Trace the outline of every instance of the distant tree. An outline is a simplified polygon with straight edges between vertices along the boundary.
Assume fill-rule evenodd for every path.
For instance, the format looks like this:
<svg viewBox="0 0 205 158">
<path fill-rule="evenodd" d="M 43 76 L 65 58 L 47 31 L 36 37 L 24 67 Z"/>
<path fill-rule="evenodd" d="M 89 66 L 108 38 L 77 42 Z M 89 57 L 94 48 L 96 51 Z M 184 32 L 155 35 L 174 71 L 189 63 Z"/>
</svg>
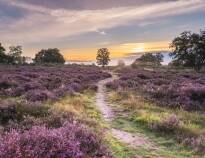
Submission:
<svg viewBox="0 0 205 158">
<path fill-rule="evenodd" d="M 5 54 L 5 49 L 0 42 L 0 54 Z"/>
<path fill-rule="evenodd" d="M 7 51 L 5 49 L 1 44 L 0 42 L 0 63 L 3 64 L 12 64 L 13 62 L 13 58 L 11 56 L 7 55 L 5 51 Z"/>
<path fill-rule="evenodd" d="M 141 58 L 136 59 L 136 62 L 148 63 L 152 63 L 156 65 L 161 65 L 161 61 L 162 63 L 163 61 L 164 56 L 160 53 L 153 54 L 151 53 L 145 53 L 145 54 L 140 57 Z"/>
<path fill-rule="evenodd" d="M 0 63 L 6 63 L 7 61 L 7 55 L 5 53 L 5 48 L 3 47 L 1 43 L 0 44 Z"/>
<path fill-rule="evenodd" d="M 118 65 L 116 66 L 123 67 L 125 66 L 125 62 L 123 60 L 119 60 L 118 63 Z"/>
<path fill-rule="evenodd" d="M 110 53 L 108 49 L 106 48 L 102 48 L 98 50 L 96 60 L 97 58 L 97 63 L 98 65 L 102 65 L 102 67 L 103 67 L 109 64 L 110 58 Z"/>
<path fill-rule="evenodd" d="M 186 31 L 180 34 L 180 36 L 175 38 L 172 42 L 170 46 L 172 49 L 172 53 L 171 51 L 170 55 L 173 59 L 173 63 L 174 62 L 186 67 L 190 67 L 193 68 L 198 71 L 204 66 L 205 66 L 205 29 L 204 31 L 200 31 L 200 33 L 199 34 L 195 33 L 191 33 L 190 31 Z"/>
<path fill-rule="evenodd" d="M 39 64 L 46 63 L 50 63 L 63 64 L 65 63 L 65 59 L 64 58 L 62 54 L 61 56 L 59 49 L 56 48 L 52 49 L 50 48 L 46 50 L 43 49 L 35 55 L 34 62 Z"/>
<path fill-rule="evenodd" d="M 13 64 L 22 64 L 26 61 L 24 61 L 24 57 L 21 56 L 23 52 L 22 50 L 22 46 L 10 46 L 9 49 L 9 54 L 8 54 L 13 61 Z"/>
<path fill-rule="evenodd" d="M 180 61 L 176 60 L 171 61 L 168 65 L 168 66 L 173 67 L 181 67 L 183 65 Z"/>
</svg>

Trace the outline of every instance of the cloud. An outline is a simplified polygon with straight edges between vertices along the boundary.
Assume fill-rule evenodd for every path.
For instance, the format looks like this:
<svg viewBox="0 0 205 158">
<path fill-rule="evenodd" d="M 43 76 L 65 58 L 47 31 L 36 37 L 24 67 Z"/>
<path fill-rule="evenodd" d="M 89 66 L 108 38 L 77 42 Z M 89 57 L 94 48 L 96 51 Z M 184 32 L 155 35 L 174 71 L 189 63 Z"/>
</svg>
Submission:
<svg viewBox="0 0 205 158">
<path fill-rule="evenodd" d="M 188 13 L 205 9 L 205 0 L 186 0 L 163 2 L 138 6 L 130 6 L 113 8 L 97 10 L 81 10 L 57 9 L 53 9 L 42 6 L 30 4 L 28 3 L 10 0 L 0 0 L 5 2 L 12 6 L 20 8 L 29 12 L 29 14 L 23 18 L 8 24 L 0 26 L 3 28 L 0 31 L 1 36 L 4 41 L 11 42 L 20 41 L 20 43 L 27 43 L 48 41 L 70 36 L 77 35 L 89 32 L 97 32 L 115 27 L 126 25 L 136 24 L 140 26 L 148 25 L 149 23 L 159 19 L 159 18 L 178 15 Z M 106 31 L 101 31 L 100 34 L 106 34 Z"/>
<path fill-rule="evenodd" d="M 18 0 L 18 2 L 22 2 L 27 4 L 43 6 L 44 7 L 54 9 L 61 9 L 80 10 L 91 10 L 104 9 L 120 7 L 134 6 L 134 5 L 136 6 L 155 3 L 162 2 L 175 1 L 177 0 L 48 0 Z"/>
<path fill-rule="evenodd" d="M 108 34 L 104 31 L 97 30 L 96 32 L 97 32 L 101 35 L 106 35 Z"/>
</svg>

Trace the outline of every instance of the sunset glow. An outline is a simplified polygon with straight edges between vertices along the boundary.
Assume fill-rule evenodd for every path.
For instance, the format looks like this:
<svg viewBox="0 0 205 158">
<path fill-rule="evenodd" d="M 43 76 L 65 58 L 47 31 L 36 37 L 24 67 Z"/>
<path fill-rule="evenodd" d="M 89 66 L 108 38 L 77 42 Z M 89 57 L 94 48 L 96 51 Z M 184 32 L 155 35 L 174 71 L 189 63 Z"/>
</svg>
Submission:
<svg viewBox="0 0 205 158">
<path fill-rule="evenodd" d="M 161 51 L 165 51 L 169 50 L 169 42 L 164 41 L 160 41 L 160 42 L 139 43 L 130 43 L 115 45 L 108 45 L 106 46 L 110 51 L 111 58 L 123 57 L 126 56 L 131 53 L 139 53 L 148 52 Z M 86 61 L 95 60 L 97 50 L 99 49 L 97 48 L 82 48 L 80 49 L 67 49 L 63 50 L 65 56 L 67 60 L 78 61 Z M 83 52 L 83 56 L 82 54 Z"/>
<path fill-rule="evenodd" d="M 185 30 L 196 31 L 202 29 L 205 25 L 205 0 L 181 0 L 177 1 L 167 0 L 109 0 L 85 0 L 48 0 L 50 1 L 22 0 L 17 1 L 11 0 L 0 0 L 0 28 L 1 42 L 7 49 L 11 45 L 23 45 L 24 56 L 34 57 L 36 53 L 42 49 L 53 48 L 58 48 L 67 60 L 94 60 L 98 49 L 106 47 L 111 53 L 112 58 L 125 56 L 131 53 L 137 53 L 169 50 L 169 44 L 173 38 Z"/>
</svg>

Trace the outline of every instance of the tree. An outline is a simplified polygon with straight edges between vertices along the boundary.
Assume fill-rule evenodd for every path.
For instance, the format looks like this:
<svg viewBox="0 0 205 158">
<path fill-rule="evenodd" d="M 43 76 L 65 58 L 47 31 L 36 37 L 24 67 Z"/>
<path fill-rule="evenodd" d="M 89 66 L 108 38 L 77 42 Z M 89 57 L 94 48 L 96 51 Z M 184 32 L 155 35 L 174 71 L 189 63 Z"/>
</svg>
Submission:
<svg viewBox="0 0 205 158">
<path fill-rule="evenodd" d="M 160 53 L 153 54 L 151 53 L 145 53 L 145 54 L 140 57 L 141 58 L 136 59 L 136 62 L 148 63 L 152 63 L 156 65 L 161 65 L 161 61 L 162 63 L 163 61 L 164 56 Z"/>
<path fill-rule="evenodd" d="M 8 55 L 7 55 L 5 51 L 7 51 L 5 49 L 1 44 L 0 42 L 0 63 L 3 64 L 9 64 L 13 63 L 13 58 Z"/>
<path fill-rule="evenodd" d="M 110 58 L 110 53 L 108 49 L 106 48 L 102 48 L 98 50 L 96 60 L 97 58 L 97 63 L 98 65 L 102 65 L 102 67 L 103 67 L 109 64 Z"/>
<path fill-rule="evenodd" d="M 0 54 L 5 54 L 5 49 L 0 42 Z"/>
<path fill-rule="evenodd" d="M 173 59 L 173 62 L 175 62 L 183 66 L 193 68 L 198 71 L 204 66 L 205 66 L 205 29 L 204 31 L 200 31 L 200 33 L 199 34 L 195 33 L 191 33 L 190 31 L 186 31 L 180 34 L 180 36 L 175 38 L 172 42 L 170 46 L 172 49 L 172 53 L 171 51 L 170 55 Z"/>
<path fill-rule="evenodd" d="M 5 53 L 5 49 L 1 44 L 0 42 L 0 63 L 6 63 L 7 59 L 7 57 Z"/>
<path fill-rule="evenodd" d="M 46 50 L 43 49 L 35 55 L 34 62 L 39 64 L 46 63 L 52 63 L 63 64 L 65 63 L 65 59 L 64 58 L 60 53 L 59 49 L 55 48 L 54 49 L 50 48 Z"/>
<path fill-rule="evenodd" d="M 20 45 L 16 46 L 10 46 L 9 49 L 9 54 L 7 55 L 11 56 L 9 57 L 13 59 L 13 63 L 16 64 L 22 64 L 26 61 L 24 61 L 24 57 L 21 56 L 23 52 L 22 50 L 22 46 L 18 46 Z"/>
</svg>

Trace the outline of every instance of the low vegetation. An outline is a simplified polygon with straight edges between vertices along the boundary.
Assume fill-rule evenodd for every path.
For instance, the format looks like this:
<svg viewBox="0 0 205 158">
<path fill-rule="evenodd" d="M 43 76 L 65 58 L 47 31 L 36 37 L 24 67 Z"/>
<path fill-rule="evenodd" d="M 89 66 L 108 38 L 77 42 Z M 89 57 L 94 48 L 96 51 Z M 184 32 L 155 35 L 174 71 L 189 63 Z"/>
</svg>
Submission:
<svg viewBox="0 0 205 158">
<path fill-rule="evenodd" d="M 32 64 L 28 65 L 26 62 L 26 57 L 22 56 L 22 46 L 11 46 L 8 53 L 0 43 L 0 65 L 0 158 L 7 158 L 21 157 L 32 158 L 52 157 L 77 158 L 125 158 L 148 157 L 185 158 L 185 157 L 196 158 L 205 157 L 205 74 L 199 71 L 205 66 L 204 49 L 204 30 L 198 34 L 188 32 L 184 32 L 178 37 L 174 39 L 171 45 L 172 51 L 170 55 L 174 59 L 170 67 L 162 67 L 163 55 L 159 53 L 155 54 L 151 53 L 147 53 L 143 55 L 130 66 L 125 66 L 124 61 L 119 61 L 118 66 L 109 68 L 112 72 L 106 72 L 98 66 L 62 65 L 66 62 L 59 49 L 43 49 L 36 54 Z M 98 81 L 111 77 L 114 73 L 118 74 L 106 82 L 115 79 L 115 80 L 107 84 L 107 92 L 102 88 L 107 82 L 100 86 L 99 96 L 103 98 L 100 106 L 104 105 L 112 115 L 107 122 L 103 119 L 103 115 L 97 110 L 94 102 Z M 97 64 L 103 67 L 109 64 L 110 58 L 110 53 L 107 48 L 100 48 L 97 53 Z M 113 131 L 118 131 L 123 135 L 123 139 L 114 136 Z M 139 140 L 139 146 L 129 142 Z M 135 138 L 130 141 L 122 141 L 128 138 Z M 194 69 L 185 69 L 185 67 Z"/>
<path fill-rule="evenodd" d="M 204 107 L 205 103 L 204 90 L 205 83 L 203 82 L 205 77 L 203 73 L 197 73 L 190 70 L 186 71 L 184 70 L 164 69 L 160 68 L 156 69 L 146 70 L 142 68 L 132 68 L 128 68 L 118 69 L 119 79 L 107 84 L 107 86 L 110 90 L 110 98 L 113 104 L 113 108 L 116 114 L 116 117 L 113 122 L 113 127 L 134 133 L 141 133 L 146 135 L 158 145 L 157 150 L 150 151 L 149 154 L 144 150 L 142 149 L 135 154 L 143 156 L 148 156 L 152 157 L 156 156 L 167 157 L 186 157 L 203 157 L 205 154 L 205 126 Z"/>
<path fill-rule="evenodd" d="M 148 100 L 156 102 L 158 105 L 165 106 L 173 108 L 182 108 L 186 110 L 193 110 L 197 111 L 205 110 L 205 75 L 202 73 L 197 73 L 189 70 L 186 72 L 185 70 L 181 71 L 172 70 L 166 69 L 145 70 L 141 68 L 137 69 L 129 68 L 125 68 L 118 71 L 120 79 L 108 84 L 107 87 L 114 89 L 123 90 L 129 90 L 135 93 L 139 93 Z"/>
<path fill-rule="evenodd" d="M 94 109 L 93 98 L 93 93 L 96 89 L 96 83 L 100 80 L 109 77 L 110 75 L 101 71 L 98 67 L 75 66 L 74 70 L 73 66 L 57 67 L 9 67 L 1 67 L 1 80 L 0 89 L 1 93 L 0 114 L 1 127 L 0 130 L 0 157 L 4 158 L 23 157 L 33 158 L 34 157 L 69 157 L 73 158 L 96 157 L 112 157 L 111 153 L 105 145 L 103 138 L 103 134 L 101 130 L 96 127 L 99 126 L 96 121 L 99 115 Z"/>
</svg>

